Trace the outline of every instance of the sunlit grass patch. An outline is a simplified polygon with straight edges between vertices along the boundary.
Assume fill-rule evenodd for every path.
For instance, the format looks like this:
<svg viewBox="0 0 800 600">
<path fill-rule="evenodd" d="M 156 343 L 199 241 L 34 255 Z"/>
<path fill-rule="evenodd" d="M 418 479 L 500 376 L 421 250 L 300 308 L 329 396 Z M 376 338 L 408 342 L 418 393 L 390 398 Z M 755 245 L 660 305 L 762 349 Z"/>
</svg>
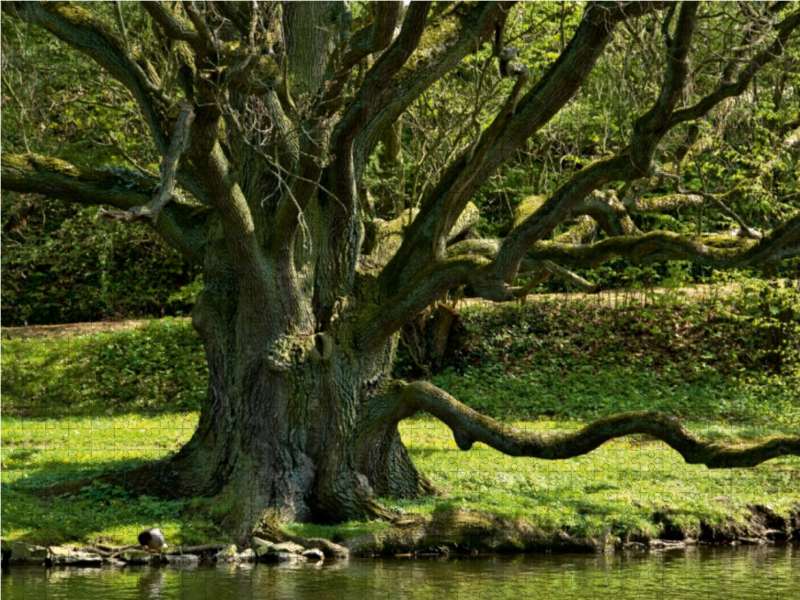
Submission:
<svg viewBox="0 0 800 600">
<path fill-rule="evenodd" d="M 770 504 L 777 513 L 786 515 L 800 495 L 800 457 L 779 458 L 752 469 L 720 470 L 685 464 L 679 455 L 663 444 L 638 436 L 612 441 L 588 455 L 564 461 L 550 461 L 506 456 L 477 442 L 470 452 L 459 451 L 448 428 L 442 423 L 424 416 L 401 423 L 401 434 L 416 465 L 446 494 L 414 501 L 381 500 L 397 511 L 427 514 L 443 510 L 475 510 L 524 520 L 546 531 L 566 530 L 575 535 L 623 535 L 632 531 L 655 536 L 659 530 L 652 517 L 655 511 L 668 511 L 672 522 L 690 529 L 704 520 L 713 524 L 728 519 L 745 519 L 748 504 Z M 130 415 L 98 417 L 72 417 L 59 420 L 3 419 L 2 486 L 4 536 L 51 543 L 74 542 L 135 543 L 136 534 L 143 528 L 159 525 L 172 543 L 201 543 L 225 538 L 214 524 L 207 500 L 164 501 L 146 496 L 130 497 L 124 490 L 108 484 L 89 485 L 72 496 L 53 498 L 35 494 L 38 490 L 63 482 L 94 479 L 106 473 L 163 457 L 189 440 L 197 422 L 197 413 L 171 414 L 154 416 Z M 341 540 L 382 530 L 388 524 L 353 522 L 335 526 L 293 524 L 288 529 L 297 535 Z M 546 433 L 578 429 L 582 422 L 546 420 L 534 422 L 517 422 L 513 425 Z M 740 428 L 715 425 L 716 436 L 728 438 L 744 437 Z M 701 434 L 708 424 L 689 424 Z"/>
<path fill-rule="evenodd" d="M 3 504 L 2 534 L 12 539 L 26 539 L 46 543 L 80 542 L 87 543 L 101 541 L 114 544 L 135 543 L 137 534 L 145 527 L 160 526 L 167 536 L 177 542 L 204 541 L 219 534 L 210 522 L 199 518 L 186 520 L 181 516 L 188 501 L 162 501 L 147 496 L 131 497 L 121 488 L 97 482 L 86 486 L 73 496 L 49 497 L 36 494 L 40 490 L 57 484 L 85 480 L 90 481 L 102 475 L 163 457 L 188 441 L 197 424 L 197 413 L 172 414 L 155 417 L 133 414 L 99 417 L 70 417 L 42 420 L 3 418 L 2 484 Z"/>
<path fill-rule="evenodd" d="M 200 345 L 188 323 L 164 319 L 138 329 L 59 339 L 3 339 L 2 535 L 42 542 L 134 543 L 140 529 L 160 525 L 172 544 L 204 543 L 225 538 L 213 522 L 217 512 L 210 499 L 163 501 L 146 496 L 135 497 L 109 483 L 88 485 L 73 495 L 53 498 L 37 492 L 67 482 L 93 480 L 105 474 L 167 456 L 189 441 L 198 421 L 196 411 L 206 390 L 206 369 Z M 721 342 L 714 330 L 696 347 L 688 343 L 669 355 L 655 351 L 676 344 L 662 333 L 640 332 L 649 342 L 638 342 L 630 328 L 648 323 L 665 330 L 657 314 L 627 314 L 621 323 L 606 323 L 586 308 L 563 315 L 553 310 L 544 324 L 531 314 L 525 323 L 506 309 L 473 314 L 471 348 L 463 373 L 454 368 L 436 376 L 433 381 L 483 413 L 542 433 L 573 430 L 602 415 L 635 409 L 659 409 L 683 417 L 691 431 L 714 439 L 746 441 L 775 434 L 795 434 L 800 428 L 800 377 L 795 366 L 779 374 L 750 370 L 726 372 L 725 354 L 710 347 Z M 380 499 L 393 510 L 424 514 L 455 509 L 473 510 L 522 519 L 545 531 L 589 535 L 660 532 L 653 515 L 667 512 L 672 523 L 690 530 L 703 521 L 713 524 L 748 516 L 747 504 L 769 504 L 783 516 L 800 497 L 800 457 L 782 457 L 751 469 L 715 470 L 685 464 L 675 451 L 642 435 L 611 441 L 589 455 L 561 462 L 509 457 L 478 443 L 468 452 L 459 451 L 447 426 L 423 415 L 403 422 L 399 428 L 415 463 L 446 495 L 412 501 Z M 328 527 L 294 524 L 288 528 L 298 535 L 342 539 L 382 530 L 386 523 L 353 523 Z M 634 347 L 628 355 L 614 344 L 621 334 Z M 701 317 L 689 314 L 690 325 Z"/>
<path fill-rule="evenodd" d="M 393 508 L 409 512 L 427 513 L 445 509 L 477 510 L 525 520 L 545 530 L 566 529 L 577 535 L 599 535 L 607 531 L 615 535 L 635 531 L 658 533 L 651 517 L 655 511 L 668 511 L 672 522 L 686 528 L 698 528 L 701 520 L 713 525 L 727 519 L 742 521 L 749 513 L 746 504 L 770 504 L 778 514 L 787 515 L 800 497 L 800 457 L 783 457 L 750 469 L 713 470 L 701 465 L 687 465 L 679 454 L 661 442 L 637 436 L 610 441 L 588 455 L 561 461 L 548 461 L 519 457 L 510 457 L 478 443 L 468 452 L 459 451 L 448 427 L 437 421 L 425 418 L 406 422 L 401 426 L 403 438 L 416 465 L 447 493 L 447 497 L 412 501 L 388 501 Z M 574 430 L 582 425 L 577 422 L 516 422 L 516 426 L 543 432 Z M 717 438 L 741 439 L 741 428 L 716 425 Z M 688 424 L 696 433 L 705 434 L 706 424 Z"/>
</svg>

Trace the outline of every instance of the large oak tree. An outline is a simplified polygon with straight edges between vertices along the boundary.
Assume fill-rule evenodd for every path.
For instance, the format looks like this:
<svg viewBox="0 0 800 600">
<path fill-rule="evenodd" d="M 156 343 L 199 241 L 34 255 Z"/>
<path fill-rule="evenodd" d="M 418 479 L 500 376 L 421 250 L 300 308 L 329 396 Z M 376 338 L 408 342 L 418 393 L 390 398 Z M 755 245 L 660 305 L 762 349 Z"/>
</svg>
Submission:
<svg viewBox="0 0 800 600">
<path fill-rule="evenodd" d="M 264 519 L 330 521 L 389 515 L 375 497 L 416 497 L 437 492 L 429 480 L 415 468 L 398 434 L 397 423 L 423 410 L 448 425 L 462 451 L 480 441 L 506 454 L 551 460 L 586 454 L 611 439 L 641 432 L 665 441 L 688 461 L 714 468 L 749 467 L 781 455 L 800 455 L 800 436 L 774 438 L 744 446 L 708 441 L 686 430 L 676 418 L 652 411 L 608 416 L 572 434 L 547 435 L 515 429 L 476 412 L 429 383 L 392 380 L 391 371 L 399 330 L 449 290 L 463 286 L 489 301 L 510 301 L 528 290 L 513 284 L 520 272 L 576 279 L 568 269 L 595 265 L 619 255 L 640 262 L 681 259 L 721 268 L 771 263 L 800 254 L 800 214 L 793 214 L 762 235 L 711 191 L 682 189 L 657 200 L 640 195 L 655 180 L 680 179 L 681 159 L 656 161 L 659 146 L 670 132 L 697 121 L 748 90 L 759 71 L 779 61 L 798 36 L 800 13 L 791 3 L 732 4 L 740 37 L 715 58 L 718 74 L 704 90 L 690 84 L 700 25 L 731 14 L 692 2 L 601 2 L 588 4 L 559 55 L 535 79 L 506 44 L 506 30 L 517 9 L 512 2 L 370 3 L 356 19 L 344 2 L 142 2 L 156 43 L 137 44 L 118 10 L 118 23 L 93 16 L 91 4 L 56 2 L 3 2 L 6 15 L 41 27 L 93 61 L 127 88 L 139 107 L 161 159 L 160 179 L 123 168 L 98 168 L 33 154 L 2 155 L 2 188 L 106 208 L 110 218 L 144 222 L 186 258 L 202 265 L 204 283 L 192 319 L 204 345 L 211 377 L 198 428 L 187 445 L 171 458 L 120 475 L 131 485 L 159 494 L 215 496 L 225 511 L 224 527 L 243 539 Z M 628 143 L 574 172 L 549 195 L 522 204 L 505 239 L 464 238 L 479 216 L 470 200 L 492 175 L 575 98 L 619 29 L 645 19 L 660 25 L 650 41 L 658 90 L 645 110 L 632 112 Z M 474 121 L 474 138 L 451 156 L 418 204 L 379 220 L 363 200 L 365 169 L 378 144 L 419 97 L 474 53 L 488 50 L 509 86 L 491 119 Z M 701 203 L 724 211 L 741 224 L 740 236 L 639 230 L 630 215 Z M 789 127 L 786 144 L 795 146 L 800 136 Z M 566 222 L 573 224 L 554 240 L 552 233 Z"/>
</svg>

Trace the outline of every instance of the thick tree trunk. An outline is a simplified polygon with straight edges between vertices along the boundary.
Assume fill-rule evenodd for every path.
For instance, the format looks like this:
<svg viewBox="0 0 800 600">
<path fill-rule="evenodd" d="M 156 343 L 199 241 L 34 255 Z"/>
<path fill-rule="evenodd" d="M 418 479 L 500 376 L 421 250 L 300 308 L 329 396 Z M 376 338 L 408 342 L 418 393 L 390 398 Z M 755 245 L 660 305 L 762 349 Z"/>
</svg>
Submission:
<svg viewBox="0 0 800 600">
<path fill-rule="evenodd" d="M 403 417 L 386 383 L 394 352 L 394 342 L 369 359 L 346 343 L 345 331 L 279 337 L 254 347 L 247 339 L 233 291 L 218 283 L 207 287 L 198 299 L 193 322 L 205 345 L 210 374 L 208 391 L 195 435 L 174 457 L 138 476 L 137 486 L 155 485 L 161 495 L 214 497 L 222 528 L 244 542 L 257 525 L 265 521 L 306 521 L 329 523 L 390 515 L 373 497 L 377 496 L 414 497 L 435 491 L 429 481 L 415 469 L 398 435 L 397 424 Z"/>
</svg>

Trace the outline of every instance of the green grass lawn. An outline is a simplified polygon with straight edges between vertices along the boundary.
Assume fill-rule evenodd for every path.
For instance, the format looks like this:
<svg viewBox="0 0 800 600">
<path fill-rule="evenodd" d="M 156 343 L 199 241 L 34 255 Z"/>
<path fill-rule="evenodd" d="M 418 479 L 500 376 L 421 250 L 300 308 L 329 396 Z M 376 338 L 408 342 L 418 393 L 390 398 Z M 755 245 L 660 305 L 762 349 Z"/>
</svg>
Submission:
<svg viewBox="0 0 800 600">
<path fill-rule="evenodd" d="M 71 496 L 47 497 L 36 492 L 53 484 L 90 479 L 174 452 L 192 436 L 205 387 L 206 369 L 200 344 L 187 322 L 165 319 L 134 330 L 57 339 L 2 339 L 2 536 L 46 543 L 134 543 L 140 529 L 159 524 L 172 544 L 193 544 L 226 539 L 214 522 L 214 507 L 205 499 L 164 501 L 144 496 L 133 497 L 109 484 L 88 486 Z M 467 342 L 449 366 L 432 376 L 433 381 L 476 409 L 515 425 L 540 431 L 565 431 L 605 414 L 652 407 L 680 415 L 694 432 L 713 437 L 742 440 L 800 431 L 800 377 L 796 363 L 786 364 L 779 373 L 763 366 L 742 321 L 723 316 L 731 307 L 664 306 L 639 309 L 561 305 L 491 310 L 471 308 L 463 316 Z M 415 462 L 446 495 L 414 501 L 382 500 L 397 512 L 420 513 L 457 509 L 478 510 L 527 521 L 544 531 L 566 531 L 575 536 L 640 534 L 649 537 L 660 533 L 653 514 L 667 512 L 672 523 L 692 531 L 702 522 L 744 521 L 748 504 L 769 504 L 784 517 L 800 500 L 800 457 L 783 457 L 750 469 L 716 470 L 685 464 L 674 450 L 639 436 L 613 441 L 586 456 L 562 462 L 509 457 L 477 443 L 469 453 L 458 450 L 448 428 L 431 418 L 417 418 L 401 423 L 402 434 Z M 387 523 L 350 523 L 332 527 L 289 525 L 294 533 L 338 540 L 387 527 Z"/>
<path fill-rule="evenodd" d="M 414 502 L 385 500 L 390 507 L 401 512 L 427 513 L 450 509 L 476 510 L 523 519 L 547 532 L 565 529 L 577 536 L 602 534 L 608 527 L 614 536 L 637 532 L 651 537 L 659 534 L 651 514 L 668 508 L 673 522 L 685 528 L 697 528 L 702 519 L 713 524 L 729 519 L 744 521 L 747 503 L 771 504 L 776 512 L 785 516 L 800 497 L 800 457 L 780 458 L 752 469 L 710 470 L 703 466 L 686 465 L 678 454 L 659 442 L 629 439 L 610 442 L 589 455 L 564 462 L 509 457 L 478 443 L 470 452 L 459 452 L 447 427 L 430 418 L 405 421 L 400 430 L 415 462 L 448 495 Z M 95 477 L 107 472 L 164 456 L 187 441 L 197 421 L 196 413 L 145 416 L 134 414 L 42 420 L 3 418 L 2 489 L 2 536 L 51 543 L 76 542 L 134 543 L 139 530 L 158 523 L 172 543 L 189 544 L 226 539 L 213 523 L 213 509 L 203 501 L 163 501 L 143 496 L 132 499 L 121 489 L 106 485 L 87 487 L 75 496 L 55 498 L 37 496 L 36 490 L 59 483 Z M 342 539 L 384 526 L 352 523 L 330 528 L 296 525 L 291 528 L 300 535 L 322 535 Z M 563 431 L 581 424 L 538 420 L 515 425 L 540 431 Z M 747 431 L 716 426 L 711 434 L 737 438 Z M 689 424 L 695 432 L 708 433 L 708 425 Z"/>
</svg>

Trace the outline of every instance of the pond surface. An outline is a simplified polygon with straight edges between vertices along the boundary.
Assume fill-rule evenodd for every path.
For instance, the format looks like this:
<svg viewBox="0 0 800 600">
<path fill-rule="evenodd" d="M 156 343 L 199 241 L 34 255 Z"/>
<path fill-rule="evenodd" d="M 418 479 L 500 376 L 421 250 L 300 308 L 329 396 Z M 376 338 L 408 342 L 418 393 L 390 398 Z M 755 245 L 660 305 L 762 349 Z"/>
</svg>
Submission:
<svg viewBox="0 0 800 600">
<path fill-rule="evenodd" d="M 356 559 L 287 566 L 230 564 L 192 569 L 137 567 L 92 569 L 68 568 L 17 567 L 3 572 L 1 589 L 3 600 L 32 599 L 174 599 L 189 600 L 210 599 L 338 599 L 373 600 L 453 598 L 460 600 L 495 599 L 594 599 L 627 600 L 676 599 L 787 600 L 800 597 L 800 546 L 775 547 L 706 548 L 630 554 L 590 555 L 561 555 L 549 554 L 506 556 L 396 559 Z"/>
</svg>

